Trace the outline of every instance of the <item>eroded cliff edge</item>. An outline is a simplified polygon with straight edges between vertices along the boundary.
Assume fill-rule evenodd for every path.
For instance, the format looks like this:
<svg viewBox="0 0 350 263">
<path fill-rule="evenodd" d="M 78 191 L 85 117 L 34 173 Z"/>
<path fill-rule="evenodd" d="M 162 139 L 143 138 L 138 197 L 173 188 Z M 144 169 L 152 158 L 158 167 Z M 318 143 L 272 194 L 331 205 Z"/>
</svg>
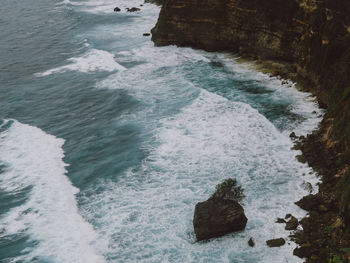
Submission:
<svg viewBox="0 0 350 263">
<path fill-rule="evenodd" d="M 305 90 L 313 92 L 318 98 L 321 105 L 328 109 L 319 129 L 296 146 L 303 151 L 305 159 L 323 176 L 320 191 L 314 199 L 316 206 L 323 209 L 309 208 L 309 217 L 302 221 L 304 232 L 296 234 L 297 242 L 303 247 L 297 253 L 308 258 L 306 262 L 349 262 L 350 258 L 350 242 L 349 238 L 350 226 L 350 103 L 350 0 L 271 0 L 267 1 L 249 0 L 164 0 L 157 24 L 152 31 L 152 39 L 156 45 L 168 45 L 189 46 L 210 51 L 229 51 L 257 59 L 278 61 L 283 63 L 288 72 L 287 76 L 300 84 Z M 281 74 L 286 72 L 282 69 Z"/>
</svg>

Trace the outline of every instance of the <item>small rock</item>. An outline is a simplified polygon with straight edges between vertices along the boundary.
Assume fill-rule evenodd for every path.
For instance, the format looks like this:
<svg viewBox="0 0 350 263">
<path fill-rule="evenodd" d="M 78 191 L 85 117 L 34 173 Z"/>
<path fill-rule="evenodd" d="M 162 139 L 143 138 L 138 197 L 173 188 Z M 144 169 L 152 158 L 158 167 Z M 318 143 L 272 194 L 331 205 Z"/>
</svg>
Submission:
<svg viewBox="0 0 350 263">
<path fill-rule="evenodd" d="M 114 12 L 120 12 L 122 10 L 118 7 L 115 7 L 114 10 Z"/>
<path fill-rule="evenodd" d="M 282 218 L 277 218 L 276 224 L 277 223 L 286 223 L 286 221 Z"/>
<path fill-rule="evenodd" d="M 293 216 L 290 214 L 286 214 L 285 219 L 287 219 Z"/>
<path fill-rule="evenodd" d="M 134 12 L 142 10 L 139 8 L 133 7 L 131 8 L 126 8 L 127 12 Z"/>
<path fill-rule="evenodd" d="M 285 240 L 282 238 L 277 238 L 279 239 L 275 239 L 267 240 L 266 243 L 269 247 L 279 247 L 284 245 L 285 244 Z"/>
<path fill-rule="evenodd" d="M 297 137 L 295 133 L 296 132 L 291 132 L 293 133 L 290 133 L 289 137 L 293 139 L 296 139 Z"/>
<path fill-rule="evenodd" d="M 150 36 L 150 33 L 143 33 L 143 36 Z"/>
<path fill-rule="evenodd" d="M 291 218 L 286 224 L 285 230 L 296 230 L 299 224 L 298 220 L 293 215 Z"/>
<path fill-rule="evenodd" d="M 251 237 L 248 242 L 248 244 L 250 247 L 254 247 L 255 245 L 255 243 L 252 237 Z"/>
</svg>

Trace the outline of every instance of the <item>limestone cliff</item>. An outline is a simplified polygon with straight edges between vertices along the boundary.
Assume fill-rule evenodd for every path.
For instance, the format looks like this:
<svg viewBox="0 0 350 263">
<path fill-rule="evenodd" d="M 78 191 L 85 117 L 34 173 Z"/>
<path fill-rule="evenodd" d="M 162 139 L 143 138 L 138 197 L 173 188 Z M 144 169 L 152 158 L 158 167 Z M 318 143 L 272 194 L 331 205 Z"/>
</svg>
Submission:
<svg viewBox="0 0 350 263">
<path fill-rule="evenodd" d="M 304 221 L 304 235 L 297 235 L 297 242 L 308 248 L 297 251 L 299 255 L 308 257 L 308 262 L 344 262 L 339 260 L 350 259 L 350 242 L 348 234 L 350 230 L 350 151 L 350 0 L 270 0 L 266 1 L 250 0 L 164 0 L 157 24 L 152 31 L 152 39 L 156 45 L 165 45 L 172 44 L 204 49 L 208 51 L 229 51 L 255 58 L 281 61 L 287 64 L 294 77 L 306 90 L 311 91 L 318 97 L 320 104 L 327 108 L 327 113 L 320 129 L 307 137 L 303 144 L 298 146 L 302 150 L 308 162 L 324 177 L 318 198 L 321 202 L 320 207 L 327 207 L 324 211 L 310 211 L 310 218 Z M 318 222 L 316 226 L 311 227 L 309 222 Z"/>
</svg>

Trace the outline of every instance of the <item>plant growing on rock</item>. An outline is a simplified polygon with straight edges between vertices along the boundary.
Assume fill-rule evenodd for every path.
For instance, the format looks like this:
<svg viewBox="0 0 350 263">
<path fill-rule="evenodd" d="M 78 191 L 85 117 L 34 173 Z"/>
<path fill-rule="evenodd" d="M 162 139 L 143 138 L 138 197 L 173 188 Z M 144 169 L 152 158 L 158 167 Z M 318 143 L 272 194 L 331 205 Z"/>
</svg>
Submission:
<svg viewBox="0 0 350 263">
<path fill-rule="evenodd" d="M 232 200 L 236 201 L 240 203 L 241 203 L 245 196 L 243 193 L 243 188 L 237 184 L 237 180 L 233 178 L 229 178 L 227 179 L 226 179 L 221 183 L 216 186 L 216 189 L 211 198 L 216 198 Z"/>
</svg>

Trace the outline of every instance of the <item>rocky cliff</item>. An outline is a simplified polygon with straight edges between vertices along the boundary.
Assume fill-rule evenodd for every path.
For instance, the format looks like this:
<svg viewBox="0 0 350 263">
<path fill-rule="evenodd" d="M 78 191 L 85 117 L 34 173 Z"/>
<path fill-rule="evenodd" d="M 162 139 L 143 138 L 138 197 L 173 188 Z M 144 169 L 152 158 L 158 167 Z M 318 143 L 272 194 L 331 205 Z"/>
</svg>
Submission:
<svg viewBox="0 0 350 263">
<path fill-rule="evenodd" d="M 321 105 L 327 108 L 327 112 L 319 130 L 310 135 L 297 147 L 304 152 L 305 159 L 324 177 L 317 199 L 322 210 L 310 211 L 310 215 L 303 225 L 305 232 L 297 234 L 297 241 L 304 249 L 297 251 L 298 255 L 308 257 L 308 262 L 345 262 L 350 259 L 350 243 L 349 239 L 350 223 L 350 145 L 350 0 L 271 0 L 267 1 L 249 0 L 164 0 L 157 24 L 152 31 L 152 38 L 156 45 L 165 45 L 172 44 L 204 49 L 208 51 L 229 51 L 257 59 L 274 60 L 286 64 L 289 72 L 288 76 L 299 83 L 305 90 L 312 91 L 318 98 Z"/>
</svg>

